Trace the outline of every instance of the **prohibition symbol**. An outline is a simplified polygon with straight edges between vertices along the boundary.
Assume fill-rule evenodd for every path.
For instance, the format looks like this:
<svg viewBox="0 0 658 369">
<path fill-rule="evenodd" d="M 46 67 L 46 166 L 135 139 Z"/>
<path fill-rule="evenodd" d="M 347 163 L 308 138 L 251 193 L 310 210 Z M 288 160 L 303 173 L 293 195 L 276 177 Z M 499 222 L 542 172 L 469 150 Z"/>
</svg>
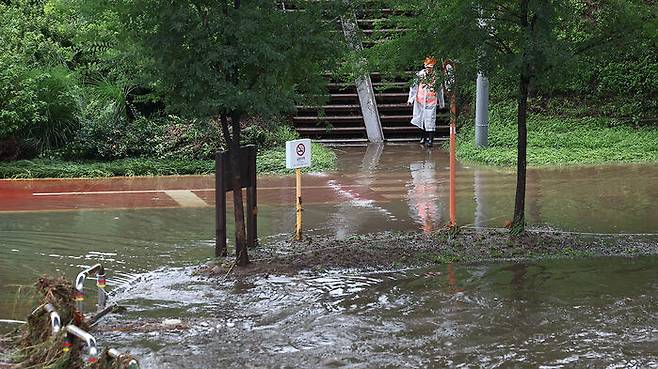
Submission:
<svg viewBox="0 0 658 369">
<path fill-rule="evenodd" d="M 305 152 L 305 145 L 300 143 L 296 147 L 296 152 L 298 156 L 303 156 Z"/>
</svg>

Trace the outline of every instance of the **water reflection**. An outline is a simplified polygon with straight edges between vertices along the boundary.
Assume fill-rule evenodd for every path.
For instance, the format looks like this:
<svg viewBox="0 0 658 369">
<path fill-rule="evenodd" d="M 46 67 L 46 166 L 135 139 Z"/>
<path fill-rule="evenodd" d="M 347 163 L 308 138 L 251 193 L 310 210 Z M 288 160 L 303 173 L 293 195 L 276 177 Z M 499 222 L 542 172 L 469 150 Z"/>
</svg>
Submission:
<svg viewBox="0 0 658 369">
<path fill-rule="evenodd" d="M 555 168 L 530 168 L 527 173 L 526 200 L 526 220 L 530 226 L 549 227 L 572 231 L 614 233 L 658 233 L 658 215 L 653 204 L 658 201 L 658 164 L 634 164 Z M 369 199 L 369 205 L 389 213 L 397 219 L 395 224 L 377 225 L 360 218 L 352 230 L 356 232 L 388 230 L 392 227 L 402 227 L 409 220 L 425 232 L 447 222 L 448 176 L 448 154 L 441 150 L 428 150 L 417 145 L 379 145 L 376 157 L 368 155 L 374 148 L 341 148 L 339 164 L 341 186 L 349 185 L 352 178 L 357 178 L 356 183 L 363 184 L 365 189 L 352 189 L 352 195 Z M 471 165 L 457 162 L 456 174 L 457 220 L 459 224 L 473 224 L 477 227 L 502 227 L 513 214 L 516 175 L 514 169 Z M 341 208 L 342 213 L 350 212 Z"/>
<path fill-rule="evenodd" d="M 344 239 L 356 233 L 368 223 L 396 221 L 396 219 L 386 208 L 366 193 L 355 190 L 351 184 L 357 184 L 361 187 L 366 188 L 373 187 L 376 179 L 375 174 L 378 168 L 385 144 L 368 144 L 357 172 L 348 179 L 340 178 L 330 179 L 326 182 L 335 192 L 340 202 L 335 205 L 335 211 L 330 214 L 327 221 L 329 228 L 333 230 L 334 236 L 339 239 Z"/>
<path fill-rule="evenodd" d="M 473 177 L 474 182 L 473 187 L 475 206 L 474 221 L 474 226 L 479 229 L 484 227 L 488 224 L 486 223 L 488 215 L 487 212 L 487 207 L 485 193 L 486 195 L 486 175 L 483 174 L 483 171 L 477 169 L 473 171 L 474 179 Z"/>
<path fill-rule="evenodd" d="M 416 219 L 421 225 L 424 233 L 429 234 L 435 229 L 435 225 L 441 223 L 441 216 L 442 212 L 440 208 L 441 204 L 438 199 L 439 189 L 436 173 L 436 162 L 429 160 L 423 160 L 414 162 L 410 164 L 409 169 L 411 176 L 411 182 L 408 187 L 408 202 L 412 218 Z"/>
</svg>

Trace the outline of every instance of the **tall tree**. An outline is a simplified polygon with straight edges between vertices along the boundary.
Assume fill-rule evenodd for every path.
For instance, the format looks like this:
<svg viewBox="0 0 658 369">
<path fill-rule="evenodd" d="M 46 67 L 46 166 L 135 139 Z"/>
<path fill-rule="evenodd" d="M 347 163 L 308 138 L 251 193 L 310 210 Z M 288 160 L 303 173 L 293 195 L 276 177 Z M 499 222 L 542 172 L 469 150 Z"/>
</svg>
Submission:
<svg viewBox="0 0 658 369">
<path fill-rule="evenodd" d="M 648 27 L 650 15 L 656 13 L 636 0 L 448 0 L 437 2 L 429 2 L 421 0 L 391 0 L 389 6 L 399 10 L 393 21 L 408 32 L 398 34 L 388 42 L 382 43 L 370 50 L 370 58 L 376 68 L 387 70 L 403 69 L 415 64 L 425 55 L 456 59 L 459 65 L 458 80 L 475 80 L 476 71 L 483 71 L 496 83 L 502 84 L 516 79 L 517 121 L 517 177 L 512 232 L 520 235 L 525 229 L 524 209 L 525 205 L 528 98 L 533 88 L 561 81 L 573 71 L 570 67 L 577 58 L 593 50 L 608 47 L 634 37 L 645 27 L 649 33 L 654 28 Z M 600 8 L 606 9 L 600 16 L 584 19 Z M 587 29 L 582 26 L 584 20 L 596 23 Z"/>
<path fill-rule="evenodd" d="M 249 264 L 246 242 L 243 199 L 240 183 L 239 151 L 243 118 L 248 115 L 268 115 L 293 109 L 304 93 L 308 95 L 321 94 L 325 85 L 323 73 L 331 68 L 336 56 L 340 54 L 339 34 L 331 31 L 336 25 L 326 21 L 328 4 L 304 2 L 304 9 L 286 10 L 282 2 L 263 0 L 100 0 L 103 10 L 115 12 L 131 38 L 148 57 L 154 81 L 153 86 L 165 98 L 168 108 L 192 117 L 218 122 L 230 154 L 234 207 L 237 265 Z"/>
</svg>

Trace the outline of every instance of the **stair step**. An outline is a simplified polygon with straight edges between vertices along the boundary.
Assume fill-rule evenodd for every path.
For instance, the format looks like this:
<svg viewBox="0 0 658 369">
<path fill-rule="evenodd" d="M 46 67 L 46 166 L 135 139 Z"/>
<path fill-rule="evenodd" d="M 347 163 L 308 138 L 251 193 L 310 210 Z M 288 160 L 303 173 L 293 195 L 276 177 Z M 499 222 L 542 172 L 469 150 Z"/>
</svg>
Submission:
<svg viewBox="0 0 658 369">
<path fill-rule="evenodd" d="M 394 120 L 411 119 L 413 115 L 411 114 L 406 114 L 404 115 L 380 115 L 380 120 L 384 121 L 387 120 Z"/>
<path fill-rule="evenodd" d="M 415 131 L 420 130 L 419 128 L 410 124 L 406 126 L 384 126 L 381 128 L 385 131 Z M 436 131 L 443 130 L 448 130 L 450 126 L 436 126 Z"/>
<path fill-rule="evenodd" d="M 312 116 L 302 116 L 292 118 L 296 121 L 304 122 L 313 121 L 355 121 L 362 122 L 364 117 L 360 116 L 326 116 L 322 117 Z"/>
<path fill-rule="evenodd" d="M 408 131 L 412 131 L 419 130 L 419 128 L 410 124 L 409 125 L 401 126 L 384 126 L 381 128 L 385 131 L 403 131 L 407 130 Z M 436 130 L 445 130 L 449 129 L 449 126 L 436 126 Z"/>
<path fill-rule="evenodd" d="M 360 132 L 365 131 L 365 127 L 325 127 L 327 128 L 321 127 L 298 127 L 296 130 L 301 133 L 321 133 L 344 132 Z"/>
<path fill-rule="evenodd" d="M 392 33 L 405 32 L 411 30 L 409 29 L 364 29 L 361 31 L 365 34 L 372 34 L 370 35 L 377 33 Z"/>
<path fill-rule="evenodd" d="M 315 142 L 319 142 L 327 144 L 343 144 L 343 143 L 347 144 L 352 143 L 356 144 L 356 143 L 360 144 L 369 142 L 367 138 L 337 138 L 339 139 L 331 138 L 320 138 L 322 139 L 312 140 Z"/>
<path fill-rule="evenodd" d="M 316 110 L 320 109 L 329 110 L 345 110 L 360 109 L 360 105 L 356 104 L 340 105 L 334 104 L 336 105 L 311 106 L 296 106 L 297 110 L 305 110 L 303 111 L 312 110 Z"/>
<path fill-rule="evenodd" d="M 375 97 L 389 98 L 387 97 L 404 97 L 405 99 L 408 98 L 408 93 L 401 92 L 399 93 L 392 93 L 388 92 L 386 93 L 377 93 L 376 92 Z"/>
<path fill-rule="evenodd" d="M 385 82 L 380 81 L 376 82 L 373 82 L 373 86 L 376 87 L 400 87 L 398 88 L 404 87 L 405 89 L 409 87 L 409 83 L 407 82 Z"/>
<path fill-rule="evenodd" d="M 395 103 L 383 104 L 379 104 L 377 105 L 379 110 L 384 110 L 400 108 L 411 109 L 412 107 L 413 106 L 409 105 L 405 102 L 406 103 Z"/>
<path fill-rule="evenodd" d="M 396 142 L 400 143 L 413 142 L 417 141 L 420 139 L 420 135 L 419 135 L 415 137 L 410 136 L 408 137 L 402 137 L 388 138 L 387 137 L 386 142 Z M 447 138 L 443 137 L 435 137 L 434 140 L 435 144 L 438 141 L 442 142 L 447 140 Z"/>
</svg>

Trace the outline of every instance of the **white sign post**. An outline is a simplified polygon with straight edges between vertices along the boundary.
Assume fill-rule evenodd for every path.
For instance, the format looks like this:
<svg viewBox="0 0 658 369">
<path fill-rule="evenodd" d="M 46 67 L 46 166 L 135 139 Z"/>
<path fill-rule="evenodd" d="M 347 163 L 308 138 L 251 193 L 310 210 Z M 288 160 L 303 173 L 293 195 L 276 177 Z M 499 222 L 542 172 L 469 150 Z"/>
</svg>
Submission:
<svg viewBox="0 0 658 369">
<path fill-rule="evenodd" d="M 301 185 L 301 168 L 311 166 L 311 139 L 301 139 L 301 140 L 286 141 L 286 167 L 289 169 L 295 169 L 296 175 L 296 213 L 297 217 L 295 239 L 299 241 L 302 239 L 302 208 Z"/>
<path fill-rule="evenodd" d="M 311 139 L 299 139 L 301 140 L 286 141 L 286 167 L 289 169 L 296 169 L 311 166 Z"/>
</svg>

